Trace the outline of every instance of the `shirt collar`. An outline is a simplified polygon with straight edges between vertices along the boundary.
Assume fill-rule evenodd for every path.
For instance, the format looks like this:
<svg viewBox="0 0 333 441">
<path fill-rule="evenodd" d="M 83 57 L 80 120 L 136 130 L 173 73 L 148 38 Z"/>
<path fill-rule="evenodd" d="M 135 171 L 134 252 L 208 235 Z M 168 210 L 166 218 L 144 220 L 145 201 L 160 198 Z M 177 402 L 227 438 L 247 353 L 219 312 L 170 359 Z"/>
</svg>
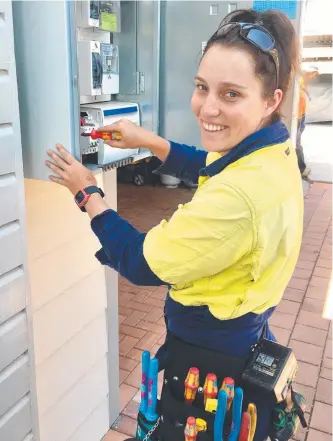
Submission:
<svg viewBox="0 0 333 441">
<path fill-rule="evenodd" d="M 250 135 L 225 155 L 199 171 L 199 176 L 207 176 L 211 177 L 216 175 L 226 168 L 227 166 L 248 155 L 262 148 L 286 142 L 290 135 L 285 125 L 280 121 L 279 121 L 269 126 L 265 127 Z"/>
</svg>

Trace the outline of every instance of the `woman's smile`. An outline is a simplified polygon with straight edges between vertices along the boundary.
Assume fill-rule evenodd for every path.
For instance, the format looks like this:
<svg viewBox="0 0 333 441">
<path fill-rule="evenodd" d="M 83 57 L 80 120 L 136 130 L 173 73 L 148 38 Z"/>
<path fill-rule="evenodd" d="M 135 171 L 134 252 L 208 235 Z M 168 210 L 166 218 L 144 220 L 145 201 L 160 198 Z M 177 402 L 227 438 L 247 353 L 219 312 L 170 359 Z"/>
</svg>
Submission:
<svg viewBox="0 0 333 441">
<path fill-rule="evenodd" d="M 210 132 L 220 132 L 226 129 L 227 127 L 226 125 L 222 125 L 218 124 L 210 123 L 203 120 L 200 120 L 201 124 L 205 131 Z"/>
</svg>

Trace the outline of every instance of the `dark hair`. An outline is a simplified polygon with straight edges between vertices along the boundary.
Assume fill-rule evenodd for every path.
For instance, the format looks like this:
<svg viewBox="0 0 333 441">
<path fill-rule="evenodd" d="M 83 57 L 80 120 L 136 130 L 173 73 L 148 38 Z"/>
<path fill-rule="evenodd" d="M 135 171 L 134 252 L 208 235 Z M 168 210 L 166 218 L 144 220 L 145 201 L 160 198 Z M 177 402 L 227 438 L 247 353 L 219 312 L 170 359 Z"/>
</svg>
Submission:
<svg viewBox="0 0 333 441">
<path fill-rule="evenodd" d="M 239 34 L 239 28 L 232 29 L 228 32 L 219 34 L 219 29 L 224 25 L 233 22 L 255 23 L 260 25 L 264 28 L 274 37 L 279 60 L 279 83 L 278 87 L 283 91 L 283 98 L 281 103 L 274 116 L 279 117 L 279 109 L 285 97 L 291 81 L 295 74 L 299 73 L 300 67 L 300 44 L 292 23 L 286 15 L 276 10 L 269 10 L 262 12 L 258 12 L 253 9 L 233 11 L 224 18 L 218 29 L 212 36 L 207 43 L 204 53 L 213 45 L 218 44 L 225 46 L 242 48 L 251 54 L 255 62 L 255 73 L 262 79 L 264 96 L 269 97 L 273 95 L 276 88 L 276 68 L 273 60 L 269 54 L 262 52 L 259 48 L 244 40 Z"/>
</svg>

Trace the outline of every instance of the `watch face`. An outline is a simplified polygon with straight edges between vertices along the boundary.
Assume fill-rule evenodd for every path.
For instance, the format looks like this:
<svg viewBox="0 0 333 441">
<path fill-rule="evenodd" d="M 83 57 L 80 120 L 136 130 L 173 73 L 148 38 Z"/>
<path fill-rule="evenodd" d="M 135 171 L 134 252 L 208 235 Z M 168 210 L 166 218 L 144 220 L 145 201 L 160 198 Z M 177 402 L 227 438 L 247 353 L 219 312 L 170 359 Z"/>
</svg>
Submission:
<svg viewBox="0 0 333 441">
<path fill-rule="evenodd" d="M 84 193 L 81 191 L 79 191 L 76 196 L 75 198 L 77 203 L 80 204 L 84 201 L 85 197 Z"/>
</svg>

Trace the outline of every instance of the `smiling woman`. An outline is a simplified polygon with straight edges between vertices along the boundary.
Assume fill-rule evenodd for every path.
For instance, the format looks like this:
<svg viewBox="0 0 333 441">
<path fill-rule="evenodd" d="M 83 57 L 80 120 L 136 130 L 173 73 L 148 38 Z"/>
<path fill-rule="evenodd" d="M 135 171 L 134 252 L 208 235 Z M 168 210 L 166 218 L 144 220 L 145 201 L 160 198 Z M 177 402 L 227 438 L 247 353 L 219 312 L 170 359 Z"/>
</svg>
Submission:
<svg viewBox="0 0 333 441">
<path fill-rule="evenodd" d="M 126 120 L 104 127 L 102 131 L 119 132 L 122 139 L 107 141 L 111 148 L 149 148 L 162 162 L 159 173 L 199 182 L 199 187 L 191 201 L 177 210 L 169 221 L 164 221 L 146 234 L 141 233 L 107 206 L 90 172 L 60 146 L 58 153 L 48 152 L 53 160 L 46 163 L 58 175 L 50 179 L 69 188 L 81 209 L 90 215 L 92 229 L 103 247 L 95 255 L 103 265 L 109 265 L 136 285 L 168 285 L 169 291 L 165 306 L 167 333 L 166 343 L 157 354 L 161 369 L 165 368 L 165 378 L 184 377 L 181 367 L 197 366 L 201 372 L 211 373 L 218 360 L 220 378 L 233 377 L 238 383 L 253 346 L 263 338 L 275 340 L 268 326 L 268 320 L 279 302 L 295 268 L 301 244 L 303 221 L 303 193 L 297 158 L 286 128 L 280 119 L 280 108 L 290 83 L 298 68 L 298 42 L 292 24 L 285 15 L 275 11 L 257 12 L 253 10 L 234 11 L 226 17 L 208 42 L 198 70 L 191 104 L 201 130 L 201 140 L 204 151 L 164 139 Z M 272 412 L 276 403 L 273 398 L 258 390 L 252 391 L 244 386 L 244 404 L 251 402 L 256 405 L 258 418 L 254 441 L 264 441 L 271 430 Z M 166 438 L 177 440 L 176 432 Z"/>
<path fill-rule="evenodd" d="M 262 95 L 262 84 L 254 74 L 254 65 L 252 55 L 242 49 L 225 46 L 221 44 L 214 44 L 206 53 L 201 62 L 196 80 L 196 87 L 192 97 L 192 110 L 197 117 L 201 132 L 201 139 L 203 147 L 208 151 L 215 151 L 226 153 L 249 135 L 264 127 L 270 119 L 272 114 L 280 104 L 283 94 L 280 89 L 275 90 L 269 99 L 265 99 Z"/>
</svg>

